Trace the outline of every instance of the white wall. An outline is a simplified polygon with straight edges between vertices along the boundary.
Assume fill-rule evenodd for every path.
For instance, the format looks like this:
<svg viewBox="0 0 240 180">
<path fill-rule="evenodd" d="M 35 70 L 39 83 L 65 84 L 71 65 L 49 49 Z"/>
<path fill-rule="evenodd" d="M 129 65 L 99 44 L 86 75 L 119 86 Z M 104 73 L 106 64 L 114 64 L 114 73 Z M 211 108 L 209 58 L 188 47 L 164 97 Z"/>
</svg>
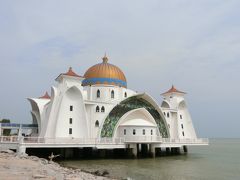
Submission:
<svg viewBox="0 0 240 180">
<path fill-rule="evenodd" d="M 62 97 L 62 99 L 58 114 L 56 128 L 56 132 L 55 136 L 58 137 L 68 137 L 83 138 L 87 138 L 88 136 L 88 126 L 87 122 L 85 106 L 84 104 L 82 92 L 75 86 L 73 86 L 66 91 Z M 72 128 L 72 134 L 69 134 L 69 128 Z M 70 110 L 70 106 L 72 106 L 74 110 L 70 111 Z M 72 124 L 69 123 L 71 117 L 72 119 Z"/>
<path fill-rule="evenodd" d="M 117 134 L 117 137 L 133 136 L 135 136 L 158 136 L 157 129 L 156 127 L 148 127 L 144 126 L 146 127 L 140 126 L 119 126 Z M 135 129 L 136 133 L 137 134 L 133 135 L 133 129 Z M 126 135 L 124 135 L 124 129 L 126 129 Z M 145 135 L 143 135 L 143 129 L 145 129 Z M 151 135 L 151 129 L 153 132 L 153 134 Z"/>
<path fill-rule="evenodd" d="M 162 109 L 164 113 L 165 111 L 165 116 L 166 120 L 170 127 L 170 137 L 176 139 L 193 139 L 197 138 L 196 135 L 190 114 L 188 111 L 183 95 L 173 93 L 166 96 L 164 96 L 164 103 L 162 103 Z M 169 113 L 169 117 L 167 117 L 167 113 Z M 181 114 L 182 118 L 180 116 Z"/>
</svg>

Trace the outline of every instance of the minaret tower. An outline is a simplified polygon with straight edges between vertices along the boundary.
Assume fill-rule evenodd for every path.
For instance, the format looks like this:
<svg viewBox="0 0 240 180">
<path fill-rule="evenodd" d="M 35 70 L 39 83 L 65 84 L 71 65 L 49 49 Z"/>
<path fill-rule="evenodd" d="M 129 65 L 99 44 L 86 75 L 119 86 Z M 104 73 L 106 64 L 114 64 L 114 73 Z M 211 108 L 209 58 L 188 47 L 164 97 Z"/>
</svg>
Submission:
<svg viewBox="0 0 240 180">
<path fill-rule="evenodd" d="M 184 96 L 187 93 L 177 90 L 173 85 L 168 91 L 162 94 L 160 95 L 162 95 L 164 99 L 161 106 L 163 112 L 169 127 L 170 137 L 176 139 L 197 139 L 196 134 L 193 126 L 191 117 L 188 111 L 186 103 Z"/>
</svg>

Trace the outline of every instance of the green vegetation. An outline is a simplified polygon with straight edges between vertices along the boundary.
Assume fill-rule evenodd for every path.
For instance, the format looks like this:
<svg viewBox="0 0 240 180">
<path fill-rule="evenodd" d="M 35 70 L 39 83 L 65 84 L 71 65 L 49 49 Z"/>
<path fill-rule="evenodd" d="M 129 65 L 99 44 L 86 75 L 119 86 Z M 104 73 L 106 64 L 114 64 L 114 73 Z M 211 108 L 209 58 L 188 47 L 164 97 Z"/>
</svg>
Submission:
<svg viewBox="0 0 240 180">
<path fill-rule="evenodd" d="M 3 132 L 3 136 L 9 136 L 10 135 L 11 129 L 4 129 Z M 8 119 L 2 119 L 1 121 L 0 119 L 0 123 L 10 123 L 10 120 Z"/>
</svg>

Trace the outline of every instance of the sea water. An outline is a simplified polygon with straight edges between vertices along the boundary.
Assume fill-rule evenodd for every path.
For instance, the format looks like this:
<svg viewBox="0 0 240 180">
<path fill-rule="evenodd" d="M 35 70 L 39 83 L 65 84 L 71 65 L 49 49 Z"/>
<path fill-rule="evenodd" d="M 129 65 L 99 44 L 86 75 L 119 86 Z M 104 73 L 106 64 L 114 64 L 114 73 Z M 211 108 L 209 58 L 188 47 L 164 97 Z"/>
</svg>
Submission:
<svg viewBox="0 0 240 180">
<path fill-rule="evenodd" d="M 141 159 L 111 159 L 89 160 L 70 160 L 62 162 L 63 165 L 70 167 L 79 168 L 84 170 L 93 172 L 97 170 L 107 170 L 110 174 L 110 176 L 120 178 L 127 178 L 137 180 L 154 180 L 158 179 L 171 180 L 206 180 L 240 180 L 240 139 L 210 139 L 210 143 L 209 146 L 201 146 L 189 147 L 189 152 L 186 154 L 171 156 L 165 156 L 153 158 Z"/>
</svg>

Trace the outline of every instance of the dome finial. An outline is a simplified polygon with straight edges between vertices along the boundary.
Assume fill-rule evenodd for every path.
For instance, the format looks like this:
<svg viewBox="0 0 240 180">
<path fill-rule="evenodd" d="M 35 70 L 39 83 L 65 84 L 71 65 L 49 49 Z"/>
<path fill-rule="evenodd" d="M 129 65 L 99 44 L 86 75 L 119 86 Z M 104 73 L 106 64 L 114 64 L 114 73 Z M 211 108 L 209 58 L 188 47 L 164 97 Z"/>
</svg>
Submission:
<svg viewBox="0 0 240 180">
<path fill-rule="evenodd" d="M 102 57 L 103 63 L 107 63 L 108 61 L 108 57 L 106 55 L 106 51 L 105 54 L 103 58 Z"/>
</svg>

